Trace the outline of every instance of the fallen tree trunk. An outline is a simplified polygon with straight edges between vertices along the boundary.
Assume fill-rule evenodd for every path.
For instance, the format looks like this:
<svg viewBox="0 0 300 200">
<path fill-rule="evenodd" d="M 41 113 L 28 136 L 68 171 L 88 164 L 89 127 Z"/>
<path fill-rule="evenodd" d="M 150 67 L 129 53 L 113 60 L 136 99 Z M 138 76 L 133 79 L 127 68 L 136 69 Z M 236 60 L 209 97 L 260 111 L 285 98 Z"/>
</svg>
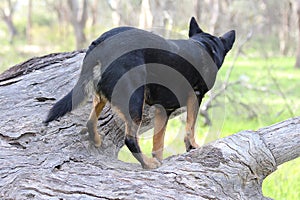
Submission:
<svg viewBox="0 0 300 200">
<path fill-rule="evenodd" d="M 125 163 L 117 160 L 117 155 L 124 142 L 123 123 L 114 115 L 108 104 L 99 119 L 99 128 L 104 138 L 102 147 L 98 149 L 90 145 L 86 135 L 78 134 L 83 127 L 90 111 L 91 103 L 63 117 L 59 122 L 53 122 L 47 127 L 43 126 L 42 122 L 48 110 L 54 102 L 69 91 L 75 84 L 84 52 L 54 54 L 32 59 L 14 67 L 0 75 L 0 143 L 0 199 L 75 199 L 79 198 L 102 199 L 263 199 L 261 188 L 262 182 L 266 176 L 275 171 L 277 166 L 300 156 L 300 118 L 294 118 L 257 131 L 244 131 L 223 139 L 218 140 L 191 152 L 165 159 L 162 166 L 156 170 L 148 171 L 141 169 L 140 165 Z M 153 111 L 147 107 L 142 132 L 152 127 L 152 121 Z M 174 114 L 180 114 L 182 110 Z"/>
</svg>

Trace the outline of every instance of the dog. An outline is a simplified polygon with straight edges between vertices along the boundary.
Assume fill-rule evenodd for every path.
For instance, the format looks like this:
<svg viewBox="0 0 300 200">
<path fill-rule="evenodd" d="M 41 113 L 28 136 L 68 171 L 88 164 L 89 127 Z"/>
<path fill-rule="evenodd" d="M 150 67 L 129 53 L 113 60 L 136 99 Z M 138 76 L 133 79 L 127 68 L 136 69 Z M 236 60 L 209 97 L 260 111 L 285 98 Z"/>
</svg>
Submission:
<svg viewBox="0 0 300 200">
<path fill-rule="evenodd" d="M 227 54 L 232 47 L 235 40 L 235 31 L 231 30 L 220 37 L 214 36 L 201 30 L 201 29 L 193 16 L 190 21 L 188 39 L 176 40 L 165 39 L 153 33 L 132 27 L 118 27 L 104 33 L 90 45 L 83 60 L 79 79 L 74 88 L 51 108 L 44 123 L 48 123 L 55 120 L 81 105 L 88 97 L 92 90 L 94 94 L 93 107 L 86 125 L 90 138 L 96 146 L 101 146 L 101 138 L 97 131 L 98 118 L 107 101 L 110 102 L 113 109 L 125 123 L 125 144 L 144 169 L 153 169 L 158 167 L 162 164 L 165 132 L 169 117 L 176 109 L 186 106 L 187 113 L 186 132 L 184 140 L 187 151 L 198 147 L 194 137 L 194 128 L 199 108 L 203 97 L 213 86 L 218 72 Z M 138 141 L 138 132 L 142 119 L 143 110 L 145 104 L 155 107 L 154 129 L 152 159 L 142 153 Z"/>
</svg>

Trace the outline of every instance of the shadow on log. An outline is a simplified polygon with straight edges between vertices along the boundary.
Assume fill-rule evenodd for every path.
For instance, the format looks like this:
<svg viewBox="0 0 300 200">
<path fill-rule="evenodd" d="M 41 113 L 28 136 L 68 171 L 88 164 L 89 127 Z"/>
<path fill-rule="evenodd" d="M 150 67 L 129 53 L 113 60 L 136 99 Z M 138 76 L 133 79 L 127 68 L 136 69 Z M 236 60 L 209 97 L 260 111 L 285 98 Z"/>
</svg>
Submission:
<svg viewBox="0 0 300 200">
<path fill-rule="evenodd" d="M 98 149 L 89 144 L 88 135 L 79 135 L 80 131 L 84 126 L 90 110 L 91 102 L 46 127 L 41 124 L 48 110 L 56 101 L 70 90 L 76 81 L 85 51 L 68 53 L 60 53 L 31 59 L 12 68 L 0 75 L 0 164 L 0 199 L 7 199 L 123 199 L 264 199 L 261 189 L 264 178 L 274 171 L 278 165 L 298 157 L 300 153 L 300 117 L 291 119 L 256 131 L 243 131 L 234 135 L 216 141 L 188 153 L 170 157 L 164 160 L 162 166 L 156 170 L 148 171 L 142 169 L 139 164 L 129 164 L 117 160 L 117 155 L 124 142 L 123 124 L 112 112 L 108 104 L 99 119 L 99 129 L 104 138 L 102 147 Z M 151 128 L 153 111 L 147 107 L 141 133 Z M 179 110 L 173 115 L 178 115 L 185 110 Z"/>
</svg>

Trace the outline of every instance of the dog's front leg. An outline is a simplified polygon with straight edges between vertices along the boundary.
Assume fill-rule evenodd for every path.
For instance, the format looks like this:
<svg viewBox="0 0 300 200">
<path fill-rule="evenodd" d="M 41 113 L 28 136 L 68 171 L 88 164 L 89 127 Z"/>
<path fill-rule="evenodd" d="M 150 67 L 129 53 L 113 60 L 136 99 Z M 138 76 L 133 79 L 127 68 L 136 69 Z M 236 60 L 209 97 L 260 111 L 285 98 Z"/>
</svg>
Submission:
<svg viewBox="0 0 300 200">
<path fill-rule="evenodd" d="M 167 124 L 169 117 L 164 110 L 164 108 L 163 107 L 159 107 L 157 106 L 155 110 L 154 128 L 153 143 L 152 156 L 156 158 L 160 161 L 162 161 L 163 157 L 164 142 L 164 138 Z"/>
<path fill-rule="evenodd" d="M 185 144 L 187 153 L 189 150 L 197 148 L 200 146 L 195 142 L 195 125 L 199 108 L 199 103 L 194 93 L 190 93 L 187 100 L 187 114 L 186 129 L 186 133 L 184 139 Z"/>
</svg>

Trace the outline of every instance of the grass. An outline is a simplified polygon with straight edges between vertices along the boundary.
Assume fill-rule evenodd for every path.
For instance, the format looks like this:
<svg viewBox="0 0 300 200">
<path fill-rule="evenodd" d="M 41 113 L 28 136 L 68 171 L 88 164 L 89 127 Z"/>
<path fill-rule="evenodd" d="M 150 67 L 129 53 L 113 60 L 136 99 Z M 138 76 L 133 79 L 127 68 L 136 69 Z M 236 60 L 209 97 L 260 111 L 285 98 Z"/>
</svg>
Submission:
<svg viewBox="0 0 300 200">
<path fill-rule="evenodd" d="M 300 199 L 300 194 L 299 190 L 300 184 L 300 177 L 299 172 L 300 160 L 298 157 L 298 159 L 288 162 L 278 167 L 278 169 L 273 173 L 266 178 L 263 184 L 263 191 L 264 195 L 270 197 L 274 199 L 287 200 L 293 200 Z"/>
</svg>

